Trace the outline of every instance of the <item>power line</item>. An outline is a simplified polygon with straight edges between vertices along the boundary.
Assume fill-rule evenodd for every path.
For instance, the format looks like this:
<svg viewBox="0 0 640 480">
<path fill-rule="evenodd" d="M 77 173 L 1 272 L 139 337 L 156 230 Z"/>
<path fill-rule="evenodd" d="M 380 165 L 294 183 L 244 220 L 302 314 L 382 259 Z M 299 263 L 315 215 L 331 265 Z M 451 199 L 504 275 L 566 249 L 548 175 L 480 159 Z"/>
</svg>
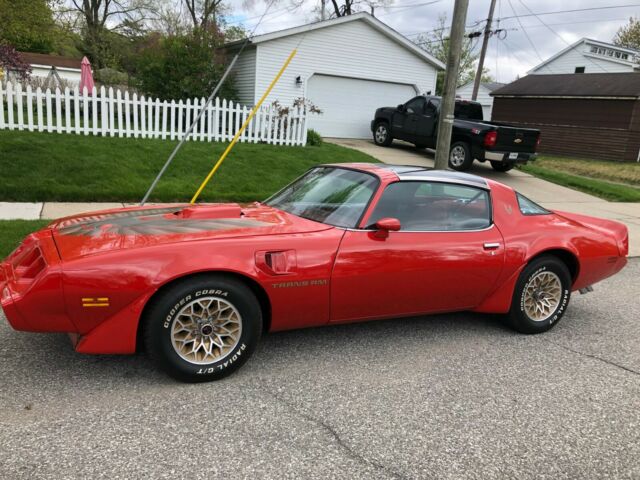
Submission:
<svg viewBox="0 0 640 480">
<path fill-rule="evenodd" d="M 564 42 L 568 46 L 572 45 L 541 19 L 530 10 L 524 2 L 523 0 L 519 0 L 523 7 L 537 18 L 539 22 L 545 26 L 550 31 Z M 584 57 L 605 72 L 609 74 L 609 71 L 601 65 L 593 60 L 587 56 Z"/>
<path fill-rule="evenodd" d="M 517 15 L 514 10 L 514 15 L 502 17 L 500 17 L 495 21 L 500 21 L 512 19 L 526 18 L 526 17 L 551 15 L 567 13 L 572 13 L 592 11 L 605 10 L 640 6 L 640 4 L 629 4 L 625 5 L 617 5 L 598 7 L 591 7 L 575 9 L 541 12 L 537 13 L 533 12 L 527 14 Z M 415 32 L 404 34 L 406 36 L 416 36 L 422 34 L 431 33 L 447 29 L 450 27 L 443 27 L 419 32 Z M 473 28 L 484 21 L 486 20 L 484 19 L 476 21 L 476 22 L 467 26 L 467 28 Z M 410 7 L 408 6 L 398 6 L 395 8 Z M 572 23 L 582 23 L 580 22 L 569 22 Z"/>
<path fill-rule="evenodd" d="M 513 18 L 521 18 L 533 16 L 539 16 L 552 15 L 566 13 L 571 13 L 591 11 L 601 10 L 622 8 L 633 7 L 639 7 L 640 4 L 629 4 L 625 5 L 606 6 L 600 7 L 592 7 L 586 8 L 555 11 L 535 13 L 529 10 L 530 14 L 519 15 L 515 14 L 515 10 L 513 16 L 509 16 L 500 18 L 500 20 L 505 20 Z"/>
<path fill-rule="evenodd" d="M 628 16 L 623 18 L 607 19 L 595 19 L 580 21 L 576 21 L 555 23 L 551 23 L 544 25 L 525 25 L 526 28 L 531 29 L 552 26 L 559 26 L 580 24 L 599 23 L 605 22 L 622 21 L 628 20 Z"/>
<path fill-rule="evenodd" d="M 516 19 L 527 39 L 541 62 L 545 62 L 536 47 L 534 43 L 529 36 L 525 29 L 520 20 L 520 17 L 517 15 L 515 10 L 512 4 L 511 0 L 507 0 L 513 12 Z"/>
</svg>

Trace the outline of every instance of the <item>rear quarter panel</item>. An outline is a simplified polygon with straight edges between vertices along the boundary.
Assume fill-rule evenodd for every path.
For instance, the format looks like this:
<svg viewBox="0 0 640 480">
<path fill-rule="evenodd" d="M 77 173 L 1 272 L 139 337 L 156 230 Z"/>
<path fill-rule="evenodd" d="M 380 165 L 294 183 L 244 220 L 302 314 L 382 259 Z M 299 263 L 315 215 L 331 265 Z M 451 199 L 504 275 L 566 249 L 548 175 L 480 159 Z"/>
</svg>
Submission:
<svg viewBox="0 0 640 480">
<path fill-rule="evenodd" d="M 618 257 L 618 248 L 614 239 L 600 232 L 589 229 L 578 223 L 554 214 L 540 215 L 523 215 L 519 208 L 515 193 L 511 188 L 491 182 L 494 211 L 494 220 L 505 240 L 505 267 L 497 288 L 476 310 L 482 312 L 506 313 L 510 307 L 514 288 L 521 271 L 534 257 L 553 250 L 560 250 L 571 253 L 577 260 L 578 264 L 577 274 L 574 279 L 572 290 L 576 290 L 601 280 L 614 273 L 611 263 L 613 257 Z"/>
</svg>

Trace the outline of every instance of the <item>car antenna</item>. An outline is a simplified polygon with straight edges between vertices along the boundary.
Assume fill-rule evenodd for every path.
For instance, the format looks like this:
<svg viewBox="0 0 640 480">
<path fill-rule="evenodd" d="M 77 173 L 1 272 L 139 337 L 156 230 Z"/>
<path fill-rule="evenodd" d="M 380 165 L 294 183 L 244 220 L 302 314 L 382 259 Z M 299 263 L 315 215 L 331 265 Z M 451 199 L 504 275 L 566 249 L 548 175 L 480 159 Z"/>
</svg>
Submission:
<svg viewBox="0 0 640 480">
<path fill-rule="evenodd" d="M 173 160 L 176 155 L 199 121 L 206 109 L 215 97 L 224 82 L 241 54 L 245 48 L 254 36 L 257 29 L 276 0 L 271 0 L 257 23 L 249 35 L 245 39 L 237 53 L 227 67 L 223 75 L 210 95 L 198 114 L 171 153 L 167 160 L 150 186 L 139 205 L 144 206 L 159 181 Z"/>
</svg>

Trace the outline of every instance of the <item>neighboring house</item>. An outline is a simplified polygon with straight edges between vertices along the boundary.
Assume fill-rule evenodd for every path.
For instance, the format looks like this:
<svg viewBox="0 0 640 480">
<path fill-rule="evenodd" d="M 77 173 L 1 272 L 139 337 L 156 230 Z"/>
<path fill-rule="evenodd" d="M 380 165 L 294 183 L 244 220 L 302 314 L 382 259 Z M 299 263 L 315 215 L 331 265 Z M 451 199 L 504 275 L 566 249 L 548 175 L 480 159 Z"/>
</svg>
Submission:
<svg viewBox="0 0 640 480">
<path fill-rule="evenodd" d="M 495 90 L 504 86 L 504 83 L 494 82 L 481 82 L 479 86 L 478 93 L 476 101 L 482 105 L 483 111 L 483 118 L 486 120 L 491 120 L 492 115 L 493 97 L 490 96 L 490 93 Z M 472 81 L 458 88 L 457 87 L 456 95 L 465 100 L 471 100 L 473 91 L 473 81 Z"/>
<path fill-rule="evenodd" d="M 640 71 L 640 52 L 635 50 L 587 38 L 583 38 L 531 69 L 527 74 L 555 74 L 578 73 L 619 73 Z"/>
<path fill-rule="evenodd" d="M 32 70 L 31 75 L 34 77 L 41 77 L 46 78 L 52 76 L 52 69 L 55 69 L 55 71 L 61 79 L 68 82 L 74 86 L 79 84 L 81 76 L 81 60 L 54 55 L 34 53 L 20 52 L 20 57 L 31 66 Z M 51 84 L 53 86 L 57 85 L 53 80 Z"/>
<path fill-rule="evenodd" d="M 282 105 L 291 105 L 295 99 L 302 97 L 309 99 L 323 111 L 322 115 L 309 114 L 308 125 L 324 136 L 348 138 L 367 138 L 371 136 L 370 123 L 377 108 L 403 103 L 419 93 L 435 90 L 437 72 L 445 66 L 434 57 L 376 18 L 365 12 L 332 19 L 253 37 L 241 55 L 235 68 L 235 85 L 239 92 L 240 102 L 249 105 L 255 104 L 263 94 L 293 49 L 297 49 L 297 54 L 267 99 L 266 105 L 277 99 Z M 243 41 L 228 44 L 229 53 L 234 54 Z"/>
<path fill-rule="evenodd" d="M 622 161 L 638 161 L 640 157 L 640 73 L 592 73 L 594 74 L 529 75 L 494 91 L 493 120 L 526 127 L 541 129 L 541 140 L 539 151 L 547 153 Z"/>
</svg>

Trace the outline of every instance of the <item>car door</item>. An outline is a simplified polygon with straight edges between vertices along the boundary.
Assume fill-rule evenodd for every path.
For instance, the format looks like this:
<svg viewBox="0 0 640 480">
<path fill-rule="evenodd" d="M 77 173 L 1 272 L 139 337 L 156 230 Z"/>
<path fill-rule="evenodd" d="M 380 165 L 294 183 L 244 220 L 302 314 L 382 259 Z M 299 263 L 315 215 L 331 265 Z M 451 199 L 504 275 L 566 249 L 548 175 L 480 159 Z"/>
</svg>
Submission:
<svg viewBox="0 0 640 480">
<path fill-rule="evenodd" d="M 395 138 L 410 141 L 414 141 L 418 117 L 423 111 L 425 103 L 425 97 L 419 96 L 412 99 L 403 105 L 401 109 L 396 109 L 393 116 L 392 123 L 392 133 Z"/>
<path fill-rule="evenodd" d="M 417 119 L 414 124 L 415 130 L 413 134 L 417 142 L 425 146 L 435 146 L 435 132 L 437 125 L 437 114 L 440 101 L 434 98 L 425 101 L 424 107 L 421 113 L 417 115 Z"/>
<path fill-rule="evenodd" d="M 365 224 L 371 228 L 347 230 L 339 247 L 332 274 L 331 295 L 331 322 L 344 322 L 353 320 L 470 309 L 478 305 L 493 291 L 504 262 L 504 241 L 496 226 L 492 224 L 490 193 L 486 190 L 470 186 L 426 181 L 401 181 L 387 186 Z M 383 239 L 372 226 L 382 218 L 398 218 L 402 228 Z"/>
</svg>

